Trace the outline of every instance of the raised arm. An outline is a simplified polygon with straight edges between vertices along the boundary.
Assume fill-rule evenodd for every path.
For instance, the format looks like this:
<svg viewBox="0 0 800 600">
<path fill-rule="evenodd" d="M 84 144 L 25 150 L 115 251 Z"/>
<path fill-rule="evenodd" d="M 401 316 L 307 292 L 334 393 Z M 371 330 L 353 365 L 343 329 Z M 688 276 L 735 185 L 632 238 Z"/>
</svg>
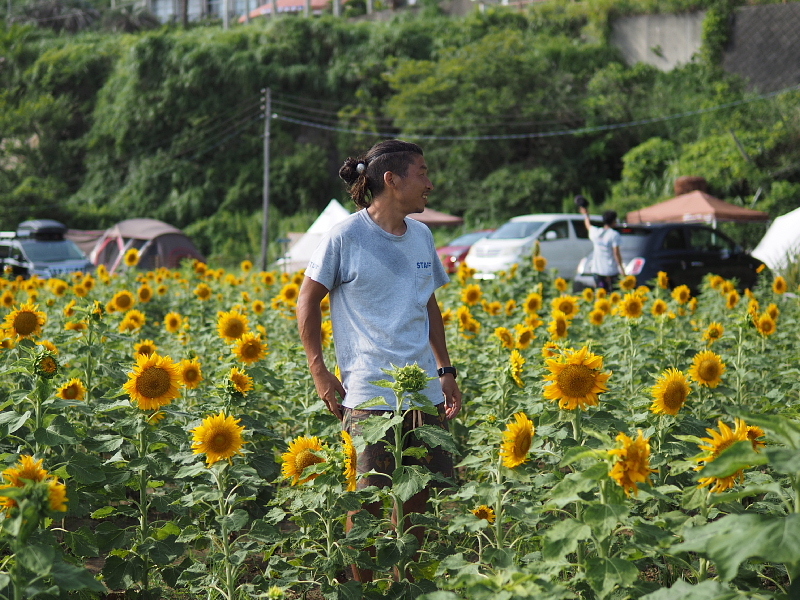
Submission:
<svg viewBox="0 0 800 600">
<path fill-rule="evenodd" d="M 431 295 L 427 305 L 429 320 L 429 339 L 438 368 L 451 366 L 449 355 L 447 348 L 444 326 L 440 309 L 434 295 Z M 455 378 L 452 374 L 448 373 L 439 378 L 445 398 L 445 414 L 448 419 L 452 419 L 460 412 L 462 405 L 462 395 Z"/>
<path fill-rule="evenodd" d="M 329 291 L 326 287 L 310 278 L 306 277 L 300 291 L 297 307 L 297 319 L 300 336 L 307 358 L 309 367 L 318 395 L 326 404 L 331 413 L 341 421 L 342 411 L 337 394 L 343 399 L 345 395 L 345 391 L 340 381 L 325 365 L 321 335 L 322 316 L 321 301 Z"/>
</svg>

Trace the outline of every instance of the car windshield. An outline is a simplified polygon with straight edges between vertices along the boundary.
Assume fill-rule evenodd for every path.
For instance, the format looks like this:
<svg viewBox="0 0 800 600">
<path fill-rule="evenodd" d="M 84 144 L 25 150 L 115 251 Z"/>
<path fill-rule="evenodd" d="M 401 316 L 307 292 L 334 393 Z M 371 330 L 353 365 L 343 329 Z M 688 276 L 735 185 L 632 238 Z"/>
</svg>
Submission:
<svg viewBox="0 0 800 600">
<path fill-rule="evenodd" d="M 458 237 L 451 241 L 446 245 L 450 246 L 470 246 L 480 239 L 486 236 L 490 232 L 484 231 L 478 231 L 476 232 L 471 232 Z"/>
<path fill-rule="evenodd" d="M 489 239 L 520 239 L 530 237 L 546 223 L 545 221 L 509 221 L 488 236 Z"/>
<path fill-rule="evenodd" d="M 57 262 L 71 260 L 85 260 L 85 256 L 79 248 L 72 242 L 68 240 L 52 241 L 39 241 L 30 240 L 20 242 L 29 260 L 35 263 L 44 263 Z"/>
</svg>

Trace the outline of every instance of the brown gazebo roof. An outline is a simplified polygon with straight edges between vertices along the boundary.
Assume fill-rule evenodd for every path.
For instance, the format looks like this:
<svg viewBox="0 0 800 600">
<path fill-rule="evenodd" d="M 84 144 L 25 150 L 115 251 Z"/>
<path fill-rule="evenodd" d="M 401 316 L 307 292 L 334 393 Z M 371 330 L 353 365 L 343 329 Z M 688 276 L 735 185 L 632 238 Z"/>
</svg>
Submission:
<svg viewBox="0 0 800 600">
<path fill-rule="evenodd" d="M 766 213 L 731 204 L 698 190 L 696 190 L 639 210 L 627 212 L 627 223 L 688 222 L 751 221 L 768 221 L 770 216 Z"/>
</svg>

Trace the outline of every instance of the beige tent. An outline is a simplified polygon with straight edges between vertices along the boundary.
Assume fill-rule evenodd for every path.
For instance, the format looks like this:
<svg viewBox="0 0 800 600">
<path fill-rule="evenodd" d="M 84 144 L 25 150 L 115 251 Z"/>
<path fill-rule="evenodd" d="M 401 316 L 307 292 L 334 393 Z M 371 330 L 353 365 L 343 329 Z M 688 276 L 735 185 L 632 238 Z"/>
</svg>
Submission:
<svg viewBox="0 0 800 600">
<path fill-rule="evenodd" d="M 762 212 L 742 207 L 728 203 L 699 190 L 695 190 L 649 207 L 627 213 L 627 224 L 669 222 L 701 222 L 715 224 L 722 221 L 751 222 L 764 222 L 769 220 L 769 214 Z"/>
</svg>

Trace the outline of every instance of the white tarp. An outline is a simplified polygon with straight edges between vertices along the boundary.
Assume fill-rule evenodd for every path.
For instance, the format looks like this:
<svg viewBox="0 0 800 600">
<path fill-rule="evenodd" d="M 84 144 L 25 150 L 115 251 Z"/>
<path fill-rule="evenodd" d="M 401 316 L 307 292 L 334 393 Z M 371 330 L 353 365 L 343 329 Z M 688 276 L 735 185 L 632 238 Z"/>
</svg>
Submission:
<svg viewBox="0 0 800 600">
<path fill-rule="evenodd" d="M 763 261 L 771 270 L 779 270 L 787 265 L 787 263 L 796 259 L 800 253 L 800 207 L 775 219 L 758 245 L 752 253 L 753 256 Z"/>
<path fill-rule="evenodd" d="M 278 267 L 290 273 L 306 268 L 313 253 L 324 236 L 333 226 L 347 218 L 350 214 L 336 199 L 332 199 L 328 205 L 322 212 L 302 237 L 291 247 L 283 258 L 278 261 Z"/>
</svg>

